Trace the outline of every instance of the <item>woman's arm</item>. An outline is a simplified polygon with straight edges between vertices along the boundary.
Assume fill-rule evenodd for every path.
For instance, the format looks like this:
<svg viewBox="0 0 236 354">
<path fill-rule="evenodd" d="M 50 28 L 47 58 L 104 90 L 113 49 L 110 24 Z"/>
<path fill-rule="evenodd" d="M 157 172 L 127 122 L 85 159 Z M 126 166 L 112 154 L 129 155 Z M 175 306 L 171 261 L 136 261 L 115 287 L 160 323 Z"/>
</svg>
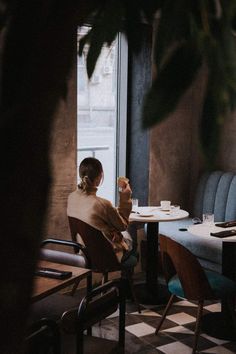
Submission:
<svg viewBox="0 0 236 354">
<path fill-rule="evenodd" d="M 110 201 L 107 210 L 107 218 L 109 222 L 110 225 L 114 227 L 115 230 L 120 231 L 124 231 L 128 227 L 129 221 L 129 217 L 132 207 L 131 194 L 131 190 L 129 184 L 127 184 L 125 188 L 121 191 L 119 193 L 119 203 L 118 208 L 113 207 Z"/>
</svg>

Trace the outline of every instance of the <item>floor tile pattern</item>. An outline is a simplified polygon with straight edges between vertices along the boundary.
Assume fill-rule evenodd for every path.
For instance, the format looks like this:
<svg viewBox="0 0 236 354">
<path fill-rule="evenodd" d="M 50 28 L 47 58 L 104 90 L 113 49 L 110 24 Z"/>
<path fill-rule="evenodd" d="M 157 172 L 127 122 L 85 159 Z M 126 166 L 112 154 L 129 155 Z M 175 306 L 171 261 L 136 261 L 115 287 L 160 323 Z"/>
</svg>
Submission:
<svg viewBox="0 0 236 354">
<path fill-rule="evenodd" d="M 141 315 L 137 312 L 134 304 L 130 302 L 127 303 L 126 325 L 126 354 L 136 353 L 137 354 L 151 354 L 155 353 L 176 354 L 191 354 L 194 334 L 195 319 L 197 307 L 195 303 L 180 300 L 174 303 L 158 335 L 155 335 L 155 329 L 164 309 L 164 306 L 143 307 Z M 231 354 L 236 353 L 236 342 L 232 342 L 225 340 L 214 338 L 204 333 L 201 333 L 198 346 L 199 353 L 204 354 L 208 353 L 223 354 Z M 93 334 L 104 338 L 117 339 L 118 333 L 118 318 L 116 314 L 107 319 L 102 322 L 101 326 L 94 327 Z M 219 311 L 221 305 L 216 302 L 207 302 L 204 308 L 204 313 Z"/>
</svg>

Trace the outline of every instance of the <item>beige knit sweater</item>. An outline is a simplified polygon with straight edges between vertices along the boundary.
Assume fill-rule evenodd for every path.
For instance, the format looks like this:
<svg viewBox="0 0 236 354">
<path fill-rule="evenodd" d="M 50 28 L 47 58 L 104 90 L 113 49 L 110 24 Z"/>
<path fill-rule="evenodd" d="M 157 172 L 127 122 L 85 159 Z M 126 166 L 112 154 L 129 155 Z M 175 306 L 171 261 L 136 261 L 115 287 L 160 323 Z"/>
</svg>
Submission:
<svg viewBox="0 0 236 354">
<path fill-rule="evenodd" d="M 97 188 L 92 188 L 88 191 L 84 191 L 78 188 L 68 196 L 67 215 L 81 220 L 101 231 L 104 235 L 112 243 L 118 259 L 121 260 L 124 250 L 129 248 L 124 238 L 121 242 L 116 242 L 112 241 L 116 232 L 121 232 L 126 230 L 129 223 L 129 217 L 132 207 L 132 202 L 129 195 L 120 193 L 120 198 L 118 208 L 113 207 L 112 203 L 109 201 L 96 195 Z"/>
</svg>

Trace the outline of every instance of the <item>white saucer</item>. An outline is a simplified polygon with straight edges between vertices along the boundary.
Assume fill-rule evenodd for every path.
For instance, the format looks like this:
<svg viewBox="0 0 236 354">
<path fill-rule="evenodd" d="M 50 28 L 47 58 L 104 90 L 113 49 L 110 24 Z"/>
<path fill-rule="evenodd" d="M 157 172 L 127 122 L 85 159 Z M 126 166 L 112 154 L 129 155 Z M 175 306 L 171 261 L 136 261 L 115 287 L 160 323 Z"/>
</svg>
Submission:
<svg viewBox="0 0 236 354">
<path fill-rule="evenodd" d="M 139 213 L 138 216 L 143 217 L 151 217 L 155 215 L 151 214 Z"/>
</svg>

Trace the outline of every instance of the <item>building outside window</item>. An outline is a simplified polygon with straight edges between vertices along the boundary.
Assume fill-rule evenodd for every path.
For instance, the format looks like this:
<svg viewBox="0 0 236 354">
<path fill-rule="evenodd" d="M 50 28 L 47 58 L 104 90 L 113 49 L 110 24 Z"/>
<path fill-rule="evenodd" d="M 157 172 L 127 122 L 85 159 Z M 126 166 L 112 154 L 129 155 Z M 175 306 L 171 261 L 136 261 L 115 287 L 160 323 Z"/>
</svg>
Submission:
<svg viewBox="0 0 236 354">
<path fill-rule="evenodd" d="M 117 192 L 116 183 L 117 175 L 125 175 L 126 143 L 126 123 L 127 79 L 127 46 L 123 36 L 119 36 L 110 47 L 103 47 L 92 77 L 89 82 L 86 70 L 86 58 L 89 46 L 85 46 L 82 57 L 78 56 L 77 65 L 77 152 L 77 166 L 86 157 L 93 156 L 99 159 L 103 165 L 105 178 L 103 183 L 98 192 L 99 195 L 108 199 L 115 203 Z M 78 29 L 78 39 L 86 33 L 89 29 L 88 27 L 83 27 Z"/>
</svg>

